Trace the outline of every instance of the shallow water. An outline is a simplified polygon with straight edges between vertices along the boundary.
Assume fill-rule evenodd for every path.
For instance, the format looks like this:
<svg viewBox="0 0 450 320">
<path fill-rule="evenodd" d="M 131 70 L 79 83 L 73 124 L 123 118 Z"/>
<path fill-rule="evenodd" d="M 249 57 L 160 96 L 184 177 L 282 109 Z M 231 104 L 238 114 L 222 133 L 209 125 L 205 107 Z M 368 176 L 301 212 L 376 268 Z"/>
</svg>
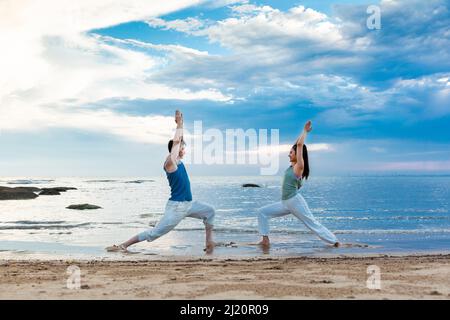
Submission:
<svg viewBox="0 0 450 320">
<path fill-rule="evenodd" d="M 256 208 L 280 200 L 281 177 L 191 177 L 194 199 L 210 203 L 216 207 L 216 240 L 225 244 L 233 242 L 237 245 L 224 245 L 215 249 L 213 256 L 258 256 L 267 254 L 275 256 L 362 253 L 406 253 L 443 252 L 450 251 L 450 176 L 398 177 L 311 177 L 301 191 L 316 218 L 336 234 L 341 241 L 368 245 L 336 249 L 330 248 L 314 236 L 293 215 L 271 220 L 271 239 L 273 244 L 269 252 L 264 252 L 252 243 L 258 242 Z M 47 257 L 58 258 L 75 257 L 113 259 L 121 254 L 104 253 L 103 248 L 113 243 L 118 243 L 155 224 L 161 216 L 169 194 L 169 190 L 165 177 L 94 178 L 41 178 L 33 180 L 26 177 L 0 178 L 0 185 L 49 187 L 66 186 L 79 188 L 54 196 L 41 196 L 32 200 L 16 200 L 0 201 L 0 257 L 23 259 L 31 257 Z M 204 235 L 202 222 L 195 219 L 185 219 L 174 231 L 151 243 L 144 242 L 133 247 L 133 257 L 174 256 L 202 256 Z M 101 206 L 100 210 L 68 210 L 66 206 L 80 203 L 89 203 Z M 263 188 L 241 188 L 242 183 L 259 183 Z"/>
</svg>

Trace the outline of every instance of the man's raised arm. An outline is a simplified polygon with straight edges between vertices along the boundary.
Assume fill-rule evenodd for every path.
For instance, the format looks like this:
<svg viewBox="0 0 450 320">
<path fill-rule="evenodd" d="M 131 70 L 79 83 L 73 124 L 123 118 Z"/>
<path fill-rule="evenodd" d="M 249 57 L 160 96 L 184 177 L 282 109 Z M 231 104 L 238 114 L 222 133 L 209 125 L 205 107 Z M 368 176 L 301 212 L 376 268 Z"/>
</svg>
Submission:
<svg viewBox="0 0 450 320">
<path fill-rule="evenodd" d="M 173 145 L 170 153 L 170 157 L 166 163 L 165 165 L 167 169 L 167 167 L 171 167 L 175 169 L 177 168 L 177 158 L 179 154 L 181 143 L 183 139 L 183 114 L 178 110 L 176 110 L 175 115 L 175 121 L 177 125 L 177 126 L 173 140 Z"/>
</svg>

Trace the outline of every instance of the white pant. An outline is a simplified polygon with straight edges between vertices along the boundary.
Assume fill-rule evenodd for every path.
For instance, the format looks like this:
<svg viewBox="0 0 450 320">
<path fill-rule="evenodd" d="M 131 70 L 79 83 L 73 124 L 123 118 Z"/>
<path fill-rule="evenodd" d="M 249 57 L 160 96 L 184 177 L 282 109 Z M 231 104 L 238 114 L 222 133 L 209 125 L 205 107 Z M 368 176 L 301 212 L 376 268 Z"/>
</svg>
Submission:
<svg viewBox="0 0 450 320">
<path fill-rule="evenodd" d="M 150 229 L 138 234 L 139 241 L 152 241 L 162 236 L 175 228 L 184 218 L 189 217 L 200 219 L 202 219 L 205 226 L 213 226 L 214 222 L 215 211 L 213 207 L 207 204 L 202 203 L 198 201 L 173 201 L 169 200 L 166 205 L 164 215 L 154 228 Z"/>
<path fill-rule="evenodd" d="M 297 193 L 295 197 L 262 207 L 258 211 L 258 217 L 259 231 L 262 236 L 268 236 L 269 232 L 269 219 L 276 217 L 286 216 L 284 215 L 292 214 L 302 221 L 304 224 L 320 238 L 326 242 L 333 244 L 339 241 L 338 240 L 335 235 L 317 221 L 312 214 L 306 202 L 301 194 Z"/>
</svg>

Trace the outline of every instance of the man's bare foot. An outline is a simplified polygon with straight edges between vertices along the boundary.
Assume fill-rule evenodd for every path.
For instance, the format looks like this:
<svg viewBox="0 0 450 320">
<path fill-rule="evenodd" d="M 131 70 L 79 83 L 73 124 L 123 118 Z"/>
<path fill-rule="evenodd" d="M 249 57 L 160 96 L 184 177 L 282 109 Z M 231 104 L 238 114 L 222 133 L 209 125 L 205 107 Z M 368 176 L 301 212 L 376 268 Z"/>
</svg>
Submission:
<svg viewBox="0 0 450 320">
<path fill-rule="evenodd" d="M 106 251 L 111 252 L 128 252 L 127 248 L 125 246 L 121 245 L 113 245 L 108 247 L 107 246 Z"/>
<path fill-rule="evenodd" d="M 206 243 L 204 251 L 208 254 L 212 253 L 216 245 L 217 244 L 213 241 L 210 241 Z"/>
</svg>

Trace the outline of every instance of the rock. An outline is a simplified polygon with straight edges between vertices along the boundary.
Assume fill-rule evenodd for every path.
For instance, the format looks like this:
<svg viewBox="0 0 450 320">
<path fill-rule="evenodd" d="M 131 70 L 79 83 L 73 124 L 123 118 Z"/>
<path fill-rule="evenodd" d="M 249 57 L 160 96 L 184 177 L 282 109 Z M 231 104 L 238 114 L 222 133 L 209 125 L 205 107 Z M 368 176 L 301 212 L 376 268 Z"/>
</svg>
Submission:
<svg viewBox="0 0 450 320">
<path fill-rule="evenodd" d="M 50 188 L 45 188 L 47 189 L 54 190 L 60 192 L 66 192 L 68 190 L 77 190 L 77 188 L 71 187 L 54 187 Z"/>
<path fill-rule="evenodd" d="M 39 196 L 31 190 L 30 190 L 26 188 L 12 188 L 0 186 L 0 200 L 20 200 L 33 199 L 37 197 Z"/>
<path fill-rule="evenodd" d="M 41 195 L 60 195 L 60 192 L 59 191 L 47 188 L 45 188 L 38 194 Z"/>
<path fill-rule="evenodd" d="M 261 186 L 257 184 L 247 183 L 245 184 L 243 184 L 242 187 L 256 187 L 260 188 Z"/>
<path fill-rule="evenodd" d="M 51 188 L 44 188 L 40 189 L 42 190 L 40 194 L 38 195 L 60 195 L 61 192 L 65 192 L 68 190 L 77 190 L 77 188 L 69 187 L 53 187 Z"/>
<path fill-rule="evenodd" d="M 133 183 L 140 184 L 146 182 L 154 182 L 154 180 L 135 180 L 131 181 L 125 181 L 125 183 Z"/>
<path fill-rule="evenodd" d="M 41 188 L 35 187 L 16 187 L 12 189 L 17 190 L 18 190 L 26 192 L 38 192 L 42 190 Z"/>
<path fill-rule="evenodd" d="M 67 207 L 66 207 L 67 209 L 84 210 L 89 209 L 87 210 L 97 209 L 101 209 L 102 207 L 94 205 L 88 204 L 76 204 L 74 205 L 70 205 Z"/>
</svg>

